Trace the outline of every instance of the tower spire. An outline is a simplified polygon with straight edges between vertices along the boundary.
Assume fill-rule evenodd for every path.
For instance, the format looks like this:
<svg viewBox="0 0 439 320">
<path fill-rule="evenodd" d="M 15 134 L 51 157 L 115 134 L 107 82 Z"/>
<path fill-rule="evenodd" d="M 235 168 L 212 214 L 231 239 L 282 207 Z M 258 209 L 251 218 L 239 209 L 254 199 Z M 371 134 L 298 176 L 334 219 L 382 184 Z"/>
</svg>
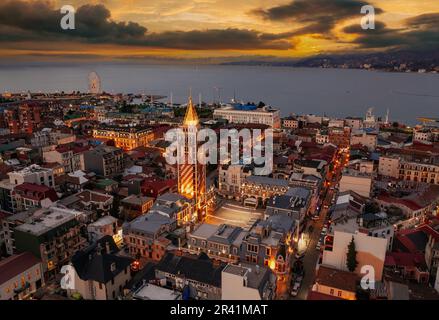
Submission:
<svg viewBox="0 0 439 320">
<path fill-rule="evenodd" d="M 187 108 L 183 124 L 187 126 L 194 126 L 198 125 L 199 121 L 198 120 L 198 116 L 195 108 L 192 101 L 192 95 L 190 94 Z"/>
</svg>

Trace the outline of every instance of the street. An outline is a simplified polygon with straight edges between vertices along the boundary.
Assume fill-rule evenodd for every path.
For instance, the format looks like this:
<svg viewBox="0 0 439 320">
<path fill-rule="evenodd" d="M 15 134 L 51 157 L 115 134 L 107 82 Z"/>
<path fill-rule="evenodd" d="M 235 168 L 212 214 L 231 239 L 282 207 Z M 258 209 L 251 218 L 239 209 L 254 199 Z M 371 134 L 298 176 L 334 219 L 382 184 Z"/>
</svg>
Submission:
<svg viewBox="0 0 439 320">
<path fill-rule="evenodd" d="M 317 265 L 323 246 L 322 246 L 321 250 L 316 250 L 317 242 L 318 244 L 320 238 L 322 229 L 324 225 L 331 206 L 335 191 L 335 187 L 339 182 L 343 168 L 347 164 L 348 156 L 344 153 L 339 154 L 334 166 L 334 171 L 327 173 L 326 181 L 323 185 L 327 188 L 327 192 L 322 192 L 321 195 L 323 199 L 322 200 L 321 208 L 318 221 L 314 221 L 310 220 L 306 229 L 307 231 L 311 224 L 313 228 L 309 240 L 303 260 L 303 266 L 305 273 L 300 290 L 296 297 L 291 297 L 291 299 L 298 300 L 306 300 L 309 292 L 312 288 L 315 278 L 315 273 Z M 293 257 L 292 266 L 296 258 Z"/>
</svg>

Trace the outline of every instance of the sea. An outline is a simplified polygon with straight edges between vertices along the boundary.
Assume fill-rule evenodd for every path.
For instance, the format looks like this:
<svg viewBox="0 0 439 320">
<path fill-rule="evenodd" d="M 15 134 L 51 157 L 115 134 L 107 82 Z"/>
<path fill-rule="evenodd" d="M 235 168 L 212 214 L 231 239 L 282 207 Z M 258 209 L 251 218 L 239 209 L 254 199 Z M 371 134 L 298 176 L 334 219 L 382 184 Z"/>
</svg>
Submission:
<svg viewBox="0 0 439 320">
<path fill-rule="evenodd" d="M 197 65 L 162 65 L 97 63 L 71 64 L 58 64 L 54 65 L 46 64 L 0 65 L 0 92 L 56 92 L 87 91 L 89 73 L 95 71 L 100 76 L 102 89 L 110 93 L 126 93 L 168 96 L 163 101 L 171 100 L 175 103 L 186 103 L 190 91 L 195 102 L 228 102 L 233 98 L 238 101 L 247 102 L 263 102 L 281 110 L 282 117 L 292 114 L 315 114 L 335 117 L 364 116 L 368 108 L 374 108 L 374 115 L 384 118 L 388 110 L 390 122 L 397 121 L 412 125 L 419 123 L 417 117 L 426 117 L 439 118 L 439 74 L 423 73 L 400 73 L 346 69 L 331 69 L 253 66 Z"/>
</svg>

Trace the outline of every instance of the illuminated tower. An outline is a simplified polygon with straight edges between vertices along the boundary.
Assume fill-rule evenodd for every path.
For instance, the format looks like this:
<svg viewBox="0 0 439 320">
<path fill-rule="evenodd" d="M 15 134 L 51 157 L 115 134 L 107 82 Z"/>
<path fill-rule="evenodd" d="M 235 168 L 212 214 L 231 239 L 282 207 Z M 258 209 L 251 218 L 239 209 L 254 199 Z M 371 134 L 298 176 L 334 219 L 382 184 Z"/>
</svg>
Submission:
<svg viewBox="0 0 439 320">
<path fill-rule="evenodd" d="M 198 148 L 197 137 L 197 133 L 199 129 L 199 122 L 196 110 L 192 102 L 192 97 L 190 97 L 182 127 L 185 137 L 185 142 L 184 151 L 185 159 L 184 163 L 178 165 L 178 190 L 180 194 L 190 199 L 193 199 L 195 203 L 195 210 L 197 221 L 201 221 L 205 218 L 207 210 L 206 187 L 206 166 L 197 162 L 197 152 Z"/>
</svg>

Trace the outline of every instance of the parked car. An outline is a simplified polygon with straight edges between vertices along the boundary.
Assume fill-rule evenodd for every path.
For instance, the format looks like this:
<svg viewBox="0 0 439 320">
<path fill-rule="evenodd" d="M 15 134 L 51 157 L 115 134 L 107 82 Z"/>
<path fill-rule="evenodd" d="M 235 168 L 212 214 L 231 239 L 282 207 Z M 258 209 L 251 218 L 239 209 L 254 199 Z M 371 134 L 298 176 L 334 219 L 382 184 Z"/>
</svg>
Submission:
<svg viewBox="0 0 439 320">
<path fill-rule="evenodd" d="M 316 246 L 316 250 L 319 251 L 320 251 L 321 247 L 321 243 L 319 242 Z"/>
</svg>

